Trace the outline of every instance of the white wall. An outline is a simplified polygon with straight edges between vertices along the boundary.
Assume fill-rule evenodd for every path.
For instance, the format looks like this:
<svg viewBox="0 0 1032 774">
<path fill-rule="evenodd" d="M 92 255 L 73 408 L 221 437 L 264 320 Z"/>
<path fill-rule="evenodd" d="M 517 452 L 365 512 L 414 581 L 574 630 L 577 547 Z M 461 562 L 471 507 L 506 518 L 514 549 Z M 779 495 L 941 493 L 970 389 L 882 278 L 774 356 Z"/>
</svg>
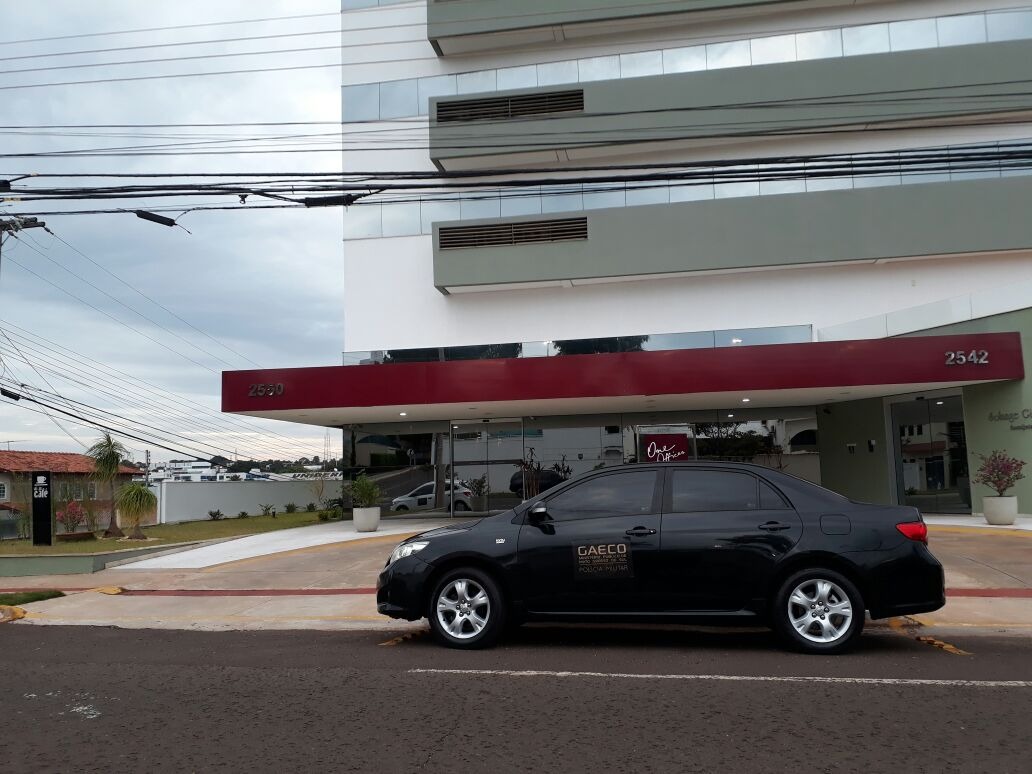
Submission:
<svg viewBox="0 0 1032 774">
<path fill-rule="evenodd" d="M 346 242 L 345 247 L 345 282 L 347 301 L 344 350 L 348 351 L 448 346 L 802 324 L 823 328 L 955 296 L 958 290 L 989 291 L 1032 276 L 1032 254 L 929 259 L 879 264 L 790 269 L 557 288 L 490 292 L 444 296 L 433 287 L 431 236 Z"/>
<path fill-rule="evenodd" d="M 160 521 L 166 523 L 207 519 L 209 510 L 221 510 L 226 518 L 235 518 L 240 511 L 246 511 L 252 515 L 260 515 L 260 504 L 272 504 L 278 513 L 284 513 L 284 506 L 291 501 L 302 511 L 309 502 L 319 503 L 311 481 L 242 481 L 238 482 L 161 482 L 159 499 Z M 338 497 L 341 481 L 327 481 L 323 498 Z"/>
</svg>

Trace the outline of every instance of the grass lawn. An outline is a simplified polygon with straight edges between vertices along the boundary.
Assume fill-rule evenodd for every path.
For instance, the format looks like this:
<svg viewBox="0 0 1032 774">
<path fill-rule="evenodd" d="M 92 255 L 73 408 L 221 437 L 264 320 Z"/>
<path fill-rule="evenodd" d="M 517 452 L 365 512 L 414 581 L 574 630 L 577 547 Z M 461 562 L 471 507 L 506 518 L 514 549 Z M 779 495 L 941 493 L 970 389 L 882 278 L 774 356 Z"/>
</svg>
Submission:
<svg viewBox="0 0 1032 774">
<path fill-rule="evenodd" d="M 33 546 L 30 540 L 5 540 L 0 543 L 0 555 L 82 554 L 89 553 L 98 553 L 194 541 L 208 540 L 254 534 L 319 524 L 318 513 L 303 512 L 291 514 L 281 513 L 275 518 L 268 516 L 251 516 L 247 518 L 226 518 L 216 521 L 209 520 L 147 527 L 142 528 L 150 540 L 136 541 L 98 538 L 94 541 L 68 542 L 57 542 L 52 546 Z"/>
<path fill-rule="evenodd" d="M 65 596 L 63 592 L 55 590 L 41 590 L 38 591 L 0 594 L 0 605 L 16 606 Z"/>
</svg>

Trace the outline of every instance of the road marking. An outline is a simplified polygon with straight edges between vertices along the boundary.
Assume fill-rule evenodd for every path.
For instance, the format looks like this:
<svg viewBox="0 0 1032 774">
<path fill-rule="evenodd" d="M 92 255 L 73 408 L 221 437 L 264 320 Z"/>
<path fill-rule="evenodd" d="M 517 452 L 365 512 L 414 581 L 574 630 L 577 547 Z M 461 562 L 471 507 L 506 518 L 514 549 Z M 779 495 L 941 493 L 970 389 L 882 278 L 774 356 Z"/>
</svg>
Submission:
<svg viewBox="0 0 1032 774">
<path fill-rule="evenodd" d="M 951 644 L 927 635 L 920 636 L 916 633 L 924 625 L 910 616 L 903 616 L 889 619 L 889 625 L 892 630 L 908 638 L 912 638 L 919 642 L 930 645 L 953 655 L 964 656 L 972 655 L 971 653 L 963 650 Z"/>
<path fill-rule="evenodd" d="M 660 680 L 702 681 L 842 684 L 970 687 L 999 688 L 1032 688 L 1032 681 L 1026 680 L 1005 681 L 999 680 L 924 679 L 916 678 L 874 678 L 852 677 L 724 675 L 700 674 L 672 674 L 616 673 L 577 671 L 515 670 L 477 670 L 420 668 L 407 670 L 411 674 L 426 674 L 476 676 L 627 679 Z"/>
<path fill-rule="evenodd" d="M 916 638 L 919 642 L 931 645 L 948 653 L 963 656 L 972 654 L 960 649 L 953 645 L 930 636 L 920 636 Z"/>
<path fill-rule="evenodd" d="M 408 632 L 378 644 L 381 646 L 395 646 L 409 640 L 415 639 L 426 634 L 428 630 L 423 630 Z"/>
<path fill-rule="evenodd" d="M 976 535 L 986 537 L 995 535 L 1006 538 L 1032 538 L 1032 530 L 1012 529 L 993 527 L 984 527 L 957 525 L 953 526 L 934 524 L 928 524 L 929 533 L 932 538 L 937 534 Z"/>
</svg>

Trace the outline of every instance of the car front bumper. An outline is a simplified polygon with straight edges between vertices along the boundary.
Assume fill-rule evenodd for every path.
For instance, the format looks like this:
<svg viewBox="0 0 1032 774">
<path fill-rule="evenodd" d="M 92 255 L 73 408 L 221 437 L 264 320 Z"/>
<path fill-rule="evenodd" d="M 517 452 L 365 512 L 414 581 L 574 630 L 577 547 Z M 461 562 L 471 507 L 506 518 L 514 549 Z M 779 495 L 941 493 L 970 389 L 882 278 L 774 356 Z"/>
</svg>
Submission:
<svg viewBox="0 0 1032 774">
<path fill-rule="evenodd" d="M 383 570 L 377 578 L 377 609 L 380 614 L 393 618 L 408 620 L 417 620 L 425 616 L 428 591 L 427 584 L 433 571 L 432 566 L 413 555 L 400 559 Z"/>
</svg>

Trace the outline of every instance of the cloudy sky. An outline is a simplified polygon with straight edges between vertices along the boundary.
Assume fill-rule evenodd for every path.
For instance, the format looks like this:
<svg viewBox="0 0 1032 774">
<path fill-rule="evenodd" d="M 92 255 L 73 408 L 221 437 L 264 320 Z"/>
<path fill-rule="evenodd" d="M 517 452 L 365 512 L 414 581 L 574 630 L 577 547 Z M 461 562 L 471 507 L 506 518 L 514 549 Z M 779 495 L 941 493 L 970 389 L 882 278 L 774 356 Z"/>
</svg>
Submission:
<svg viewBox="0 0 1032 774">
<path fill-rule="evenodd" d="M 24 383 L 183 436 L 175 446 L 261 457 L 323 454 L 323 429 L 219 415 L 221 369 L 339 364 L 342 345 L 341 210 L 326 210 L 188 212 L 180 222 L 193 233 L 145 222 L 129 214 L 46 216 L 46 223 L 63 242 L 37 228 L 5 241 L 0 282 L 0 350 L 5 385 Z M 320 152 L 82 158 L 0 158 L 0 180 L 27 173 L 128 172 L 332 171 L 341 166 L 332 122 L 339 122 L 339 67 L 329 66 L 301 70 L 24 88 L 14 86 L 195 72 L 332 64 L 339 62 L 339 0 L 180 0 L 175 3 L 142 3 L 137 0 L 41 0 L 29 11 L 15 0 L 0 0 L 0 154 L 115 148 L 214 139 L 325 133 L 326 150 Z M 61 417 L 62 430 L 51 419 L 0 400 L 0 448 L 79 451 L 99 432 Z M 157 129 L 22 129 L 44 125 L 284 122 L 326 122 L 330 125 L 264 129 L 233 127 Z M 261 55 L 97 66 L 91 64 L 256 51 Z M 111 35 L 86 34 L 269 18 L 296 18 Z M 156 44 L 313 32 L 324 34 L 161 47 Z M 44 207 L 10 201 L 0 203 L 0 217 Z M 88 209 L 94 202 L 46 203 L 48 209 Z M 52 57 L 56 53 L 130 47 L 134 49 Z M 148 444 L 124 439 L 139 460 Z M 179 456 L 150 445 L 156 460 Z M 326 50 L 271 54 L 267 51 L 326 47 Z M 159 205 L 125 201 L 113 204 L 130 208 Z M 340 454 L 340 433 L 331 433 L 334 454 Z M 51 185 L 113 181 L 52 181 Z"/>
</svg>

